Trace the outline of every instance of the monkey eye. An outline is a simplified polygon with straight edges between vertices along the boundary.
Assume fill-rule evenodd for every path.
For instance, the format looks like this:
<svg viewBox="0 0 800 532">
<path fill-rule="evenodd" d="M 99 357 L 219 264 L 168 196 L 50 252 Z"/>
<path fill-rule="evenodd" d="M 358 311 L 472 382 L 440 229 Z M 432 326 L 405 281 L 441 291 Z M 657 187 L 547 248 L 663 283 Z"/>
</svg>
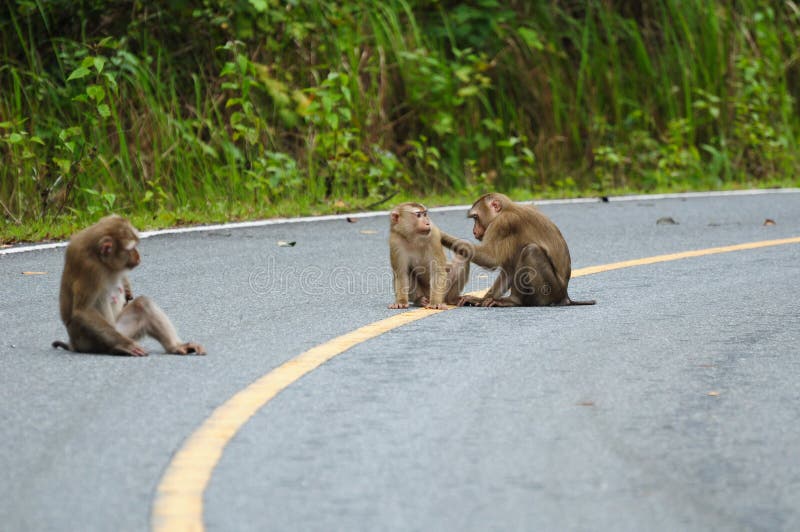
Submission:
<svg viewBox="0 0 800 532">
<path fill-rule="evenodd" d="M 426 210 L 422 211 L 416 211 L 413 213 L 418 219 L 421 218 L 427 218 L 428 216 L 428 211 Z"/>
</svg>

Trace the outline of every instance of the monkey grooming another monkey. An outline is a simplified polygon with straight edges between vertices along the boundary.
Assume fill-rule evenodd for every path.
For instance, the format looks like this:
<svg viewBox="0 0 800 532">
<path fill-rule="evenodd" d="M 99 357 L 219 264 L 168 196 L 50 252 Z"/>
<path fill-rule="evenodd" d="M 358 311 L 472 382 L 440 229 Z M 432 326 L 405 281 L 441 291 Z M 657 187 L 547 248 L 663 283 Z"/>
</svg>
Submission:
<svg viewBox="0 0 800 532">
<path fill-rule="evenodd" d="M 104 217 L 95 224 L 73 235 L 66 251 L 60 291 L 60 314 L 69 334 L 69 344 L 55 340 L 52 346 L 83 353 L 103 353 L 146 357 L 147 351 L 135 341 L 147 335 L 157 339 L 168 353 L 205 355 L 205 350 L 200 344 L 181 341 L 167 315 L 149 298 L 141 296 L 134 299 L 127 273 L 141 262 L 136 247 L 139 241 L 138 233 L 128 220 L 116 215 Z"/>
<path fill-rule="evenodd" d="M 434 309 L 445 309 L 447 304 L 455 305 L 459 302 L 461 290 L 466 283 L 469 272 L 469 261 L 459 255 L 455 255 L 452 262 L 447 262 L 441 243 L 440 230 L 430 221 L 426 207 L 420 203 L 408 202 L 396 206 L 390 213 L 390 230 L 389 243 L 395 295 L 395 302 L 388 307 L 392 309 L 408 309 L 409 299 L 419 305 Z"/>
<path fill-rule="evenodd" d="M 591 305 L 596 301 L 572 301 L 568 295 L 567 288 L 571 274 L 571 260 L 567 245 L 561 233 L 555 224 L 535 207 L 518 205 L 501 193 L 489 193 L 479 198 L 472 206 L 467 217 L 474 220 L 473 235 L 482 243 L 476 246 L 442 232 L 442 244 L 466 257 L 479 266 L 489 269 L 500 269 L 500 275 L 483 298 L 465 295 L 459 300 L 459 305 L 491 306 L 506 307 L 512 306 Z M 502 296 L 510 290 L 510 297 Z"/>
</svg>

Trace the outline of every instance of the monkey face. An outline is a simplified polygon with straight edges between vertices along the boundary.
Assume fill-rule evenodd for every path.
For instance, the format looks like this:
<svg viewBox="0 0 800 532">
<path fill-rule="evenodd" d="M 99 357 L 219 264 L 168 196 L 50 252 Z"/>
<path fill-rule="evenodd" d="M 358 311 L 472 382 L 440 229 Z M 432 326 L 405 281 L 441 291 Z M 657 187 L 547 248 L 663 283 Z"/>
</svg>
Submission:
<svg viewBox="0 0 800 532">
<path fill-rule="evenodd" d="M 99 258 L 109 269 L 116 272 L 131 269 L 137 266 L 140 262 L 140 256 L 136 247 L 138 240 L 133 237 L 122 239 L 106 235 L 100 239 L 98 247 Z"/>
<path fill-rule="evenodd" d="M 485 233 L 486 228 L 481 224 L 478 217 L 474 217 L 473 235 L 478 241 L 482 241 Z"/>
<path fill-rule="evenodd" d="M 416 232 L 421 234 L 428 235 L 431 233 L 431 223 L 428 214 L 428 210 L 416 210 L 414 211 L 410 211 L 412 215 L 416 217 Z"/>
</svg>

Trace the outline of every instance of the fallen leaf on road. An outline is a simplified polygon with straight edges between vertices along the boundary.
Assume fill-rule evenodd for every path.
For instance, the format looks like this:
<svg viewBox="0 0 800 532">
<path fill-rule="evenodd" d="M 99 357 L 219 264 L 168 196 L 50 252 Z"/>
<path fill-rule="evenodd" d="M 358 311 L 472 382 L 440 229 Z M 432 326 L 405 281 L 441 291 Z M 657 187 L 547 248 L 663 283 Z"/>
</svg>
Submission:
<svg viewBox="0 0 800 532">
<path fill-rule="evenodd" d="M 657 225 L 678 225 L 678 222 L 676 221 L 671 217 L 662 217 L 657 220 Z"/>
<path fill-rule="evenodd" d="M 588 407 L 595 406 L 595 403 L 592 401 L 585 401 L 577 403 L 578 406 L 584 406 Z"/>
<path fill-rule="evenodd" d="M 763 224 L 765 226 L 771 226 L 776 225 L 776 222 L 772 219 L 766 218 Z"/>
<path fill-rule="evenodd" d="M 0 245 L 0 249 L 5 249 L 10 248 L 13 246 L 9 244 L 2 244 L 4 245 Z"/>
<path fill-rule="evenodd" d="M 361 230 L 360 233 L 362 234 L 369 235 L 376 234 L 379 232 L 376 230 Z"/>
<path fill-rule="evenodd" d="M 23 271 L 22 274 L 25 275 L 46 275 L 47 273 L 48 272 L 32 271 Z"/>
<path fill-rule="evenodd" d="M 277 244 L 280 247 L 292 247 L 296 245 L 296 241 L 278 241 Z"/>
<path fill-rule="evenodd" d="M 704 368 L 712 368 L 717 367 L 713 364 L 698 364 L 697 367 Z"/>
<path fill-rule="evenodd" d="M 352 217 L 347 217 L 346 220 L 347 222 L 352 223 L 356 223 L 358 220 L 356 218 Z"/>
<path fill-rule="evenodd" d="M 706 395 L 715 397 L 720 395 L 720 392 L 718 391 L 711 391 Z"/>
</svg>

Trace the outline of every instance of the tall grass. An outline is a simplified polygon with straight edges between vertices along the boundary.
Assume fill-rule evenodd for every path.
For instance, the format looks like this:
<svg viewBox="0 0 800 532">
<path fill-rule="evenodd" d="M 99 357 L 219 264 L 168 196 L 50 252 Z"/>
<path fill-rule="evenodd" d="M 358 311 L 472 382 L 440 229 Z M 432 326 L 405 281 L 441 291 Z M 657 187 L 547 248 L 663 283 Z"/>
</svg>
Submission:
<svg viewBox="0 0 800 532">
<path fill-rule="evenodd" d="M 218 218 L 254 216 L 333 205 L 343 208 L 379 202 L 394 194 L 473 193 L 492 188 L 524 195 L 606 193 L 617 190 L 689 189 L 797 182 L 800 11 L 793 2 L 666 0 L 639 3 L 617 0 L 464 3 L 405 0 L 258 2 L 224 0 L 150 5 L 139 1 L 11 0 L 0 7 L 0 222 L 5 226 L 41 220 L 86 220 L 111 210 L 137 215 L 177 212 L 177 221 L 202 213 Z"/>
</svg>

